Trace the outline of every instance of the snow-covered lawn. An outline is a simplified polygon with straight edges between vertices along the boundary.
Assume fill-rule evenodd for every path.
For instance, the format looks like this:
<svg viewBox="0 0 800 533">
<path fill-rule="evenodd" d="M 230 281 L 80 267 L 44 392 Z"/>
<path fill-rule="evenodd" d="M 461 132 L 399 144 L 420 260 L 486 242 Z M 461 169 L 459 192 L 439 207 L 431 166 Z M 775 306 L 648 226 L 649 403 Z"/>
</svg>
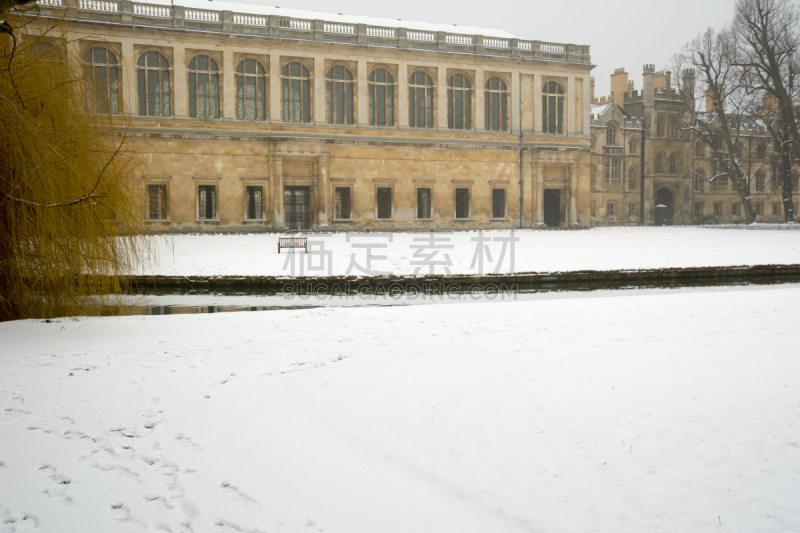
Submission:
<svg viewBox="0 0 800 533">
<path fill-rule="evenodd" d="M 140 270 L 142 274 L 202 276 L 295 276 L 356 275 L 390 273 L 398 275 L 430 274 L 432 265 L 435 274 L 446 274 L 446 267 L 452 274 L 509 273 L 512 268 L 511 244 L 493 239 L 509 239 L 508 231 L 491 231 L 483 233 L 484 243 L 477 232 L 436 233 L 433 244 L 426 233 L 393 233 L 390 237 L 364 233 L 309 235 L 309 243 L 316 248 L 314 253 L 292 256 L 292 250 L 277 254 L 278 234 L 228 235 L 183 235 L 172 237 L 153 237 L 158 254 L 155 261 Z M 800 264 L 800 231 L 751 231 L 744 229 L 719 229 L 688 227 L 600 228 L 582 231 L 519 231 L 514 235 L 521 240 L 514 244 L 513 272 L 543 272 L 778 264 Z M 483 251 L 483 270 L 476 258 L 476 249 Z"/>
<path fill-rule="evenodd" d="M 561 299 L 383 308 L 332 308 L 252 313 L 12 322 L 0 325 L 0 530 L 90 533 L 177 532 L 484 532 L 800 531 L 800 286 L 700 291 L 610 292 Z"/>
</svg>

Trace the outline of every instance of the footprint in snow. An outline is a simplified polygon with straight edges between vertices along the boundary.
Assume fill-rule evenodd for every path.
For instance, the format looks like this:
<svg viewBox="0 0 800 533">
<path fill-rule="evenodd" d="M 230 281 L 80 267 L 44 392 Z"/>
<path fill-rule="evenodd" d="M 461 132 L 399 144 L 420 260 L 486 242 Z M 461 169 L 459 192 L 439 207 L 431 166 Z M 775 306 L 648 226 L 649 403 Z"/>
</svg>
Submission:
<svg viewBox="0 0 800 533">
<path fill-rule="evenodd" d="M 2 531 L 7 531 L 13 533 L 34 530 L 38 529 L 38 521 L 36 517 L 28 513 L 22 512 L 14 512 L 4 511 L 0 517 L 0 523 L 3 527 Z"/>
<path fill-rule="evenodd" d="M 258 529 L 249 530 L 244 529 L 237 525 L 222 519 L 218 519 L 214 524 L 215 530 L 213 530 L 217 533 L 266 533 Z"/>
<path fill-rule="evenodd" d="M 166 498 L 156 495 L 142 495 L 143 499 L 151 506 L 156 509 L 163 510 L 172 509 L 173 507 Z"/>
<path fill-rule="evenodd" d="M 183 446 L 187 449 L 198 452 L 203 451 L 202 447 L 194 443 L 190 438 L 185 436 L 181 433 L 177 433 L 174 438 Z"/>
<path fill-rule="evenodd" d="M 110 513 L 112 517 L 115 521 L 122 522 L 127 522 L 131 520 L 130 513 L 129 509 L 123 503 L 119 502 L 115 502 L 110 504 Z"/>
<path fill-rule="evenodd" d="M 230 484 L 230 482 L 222 481 L 216 487 L 217 490 L 236 501 L 243 504 L 256 504 L 257 502 L 250 496 L 241 492 L 238 488 Z"/>
</svg>

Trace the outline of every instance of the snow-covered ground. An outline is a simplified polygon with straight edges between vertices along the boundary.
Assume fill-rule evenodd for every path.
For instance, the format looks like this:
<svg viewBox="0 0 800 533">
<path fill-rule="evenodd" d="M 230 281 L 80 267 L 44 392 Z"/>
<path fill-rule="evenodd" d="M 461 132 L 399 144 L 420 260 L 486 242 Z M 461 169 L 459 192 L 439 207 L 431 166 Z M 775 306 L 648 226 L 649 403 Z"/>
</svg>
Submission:
<svg viewBox="0 0 800 533">
<path fill-rule="evenodd" d="M 24 321 L 0 324 L 0 531 L 229 533 L 234 532 L 571 532 L 714 531 L 769 532 L 800 531 L 800 360 L 800 286 L 695 291 L 614 292 L 516 302 L 377 308 L 332 308 L 251 313 Z"/>
<path fill-rule="evenodd" d="M 513 251 L 508 231 L 474 232 L 436 233 L 432 243 L 430 234 L 420 233 L 369 234 L 365 233 L 309 235 L 312 253 L 277 252 L 278 234 L 228 235 L 183 235 L 172 237 L 152 237 L 157 252 L 155 260 L 141 269 L 140 273 L 174 276 L 301 276 L 350 275 L 359 276 L 388 274 L 405 275 L 421 274 L 462 274 L 634 269 L 781 264 L 800 264 L 800 231 L 751 231 L 744 229 L 718 229 L 690 227 L 600 228 L 582 231 L 517 231 Z"/>
</svg>

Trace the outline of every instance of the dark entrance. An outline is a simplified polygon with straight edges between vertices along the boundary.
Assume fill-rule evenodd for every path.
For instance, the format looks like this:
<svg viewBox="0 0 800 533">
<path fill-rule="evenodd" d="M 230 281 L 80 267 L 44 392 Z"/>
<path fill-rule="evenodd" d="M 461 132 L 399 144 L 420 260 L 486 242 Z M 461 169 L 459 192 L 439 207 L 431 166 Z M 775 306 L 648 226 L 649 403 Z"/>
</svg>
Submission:
<svg viewBox="0 0 800 533">
<path fill-rule="evenodd" d="M 310 188 L 306 186 L 295 186 L 291 187 L 285 187 L 284 194 L 284 205 L 286 228 L 292 230 L 297 230 L 310 229 L 311 215 L 310 202 Z"/>
<path fill-rule="evenodd" d="M 560 225 L 561 217 L 561 191 L 556 189 L 544 189 L 544 223 L 549 227 L 557 227 Z"/>
<path fill-rule="evenodd" d="M 664 221 L 663 225 L 669 225 L 673 224 L 675 201 L 673 193 L 668 188 L 660 188 L 655 195 L 655 206 L 662 205 L 666 207 L 664 214 Z"/>
</svg>

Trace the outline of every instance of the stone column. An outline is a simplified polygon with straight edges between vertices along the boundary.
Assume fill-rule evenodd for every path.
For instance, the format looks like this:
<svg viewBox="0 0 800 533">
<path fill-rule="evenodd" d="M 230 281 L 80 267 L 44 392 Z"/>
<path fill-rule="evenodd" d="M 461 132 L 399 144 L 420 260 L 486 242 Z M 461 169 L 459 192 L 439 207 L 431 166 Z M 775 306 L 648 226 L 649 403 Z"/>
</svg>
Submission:
<svg viewBox="0 0 800 533">
<path fill-rule="evenodd" d="M 578 184 L 578 163 L 571 163 L 569 166 L 570 192 L 569 224 L 569 225 L 574 226 L 578 225 L 577 206 Z"/>
<path fill-rule="evenodd" d="M 188 116 L 187 99 L 187 80 L 185 54 L 185 49 L 182 44 L 173 43 L 174 60 L 173 69 L 173 86 L 174 90 L 173 99 L 173 112 L 176 118 L 184 118 Z"/>
<path fill-rule="evenodd" d="M 357 73 L 357 124 L 360 126 L 368 126 L 369 122 L 368 91 L 368 65 L 366 60 L 360 59 L 362 60 L 358 60 Z"/>
<path fill-rule="evenodd" d="M 575 77 L 571 75 L 568 79 L 568 84 L 566 97 L 567 101 L 567 116 L 565 122 L 567 126 L 565 129 L 565 133 L 570 134 L 574 134 L 576 131 L 576 104 L 575 100 L 576 84 Z"/>
<path fill-rule="evenodd" d="M 543 110 L 542 105 L 542 76 L 538 74 L 534 76 L 533 87 L 533 106 L 534 114 L 533 118 L 534 132 L 541 133 L 543 129 L 542 126 L 542 114 Z"/>
<path fill-rule="evenodd" d="M 326 75 L 324 61 L 323 57 L 314 56 L 314 74 L 312 98 L 315 100 L 312 106 L 313 116 L 311 117 L 312 123 L 323 124 L 327 124 L 327 112 L 326 89 L 325 85 L 326 81 Z"/>
<path fill-rule="evenodd" d="M 408 67 L 407 63 L 401 62 L 398 66 L 397 88 L 396 92 L 397 100 L 396 110 L 397 110 L 396 124 L 401 128 L 407 128 L 409 125 L 409 106 L 408 83 Z"/>
<path fill-rule="evenodd" d="M 280 122 L 282 117 L 281 112 L 281 79 L 280 54 L 276 53 L 270 53 L 269 78 L 269 108 L 270 112 L 269 117 L 270 121 L 275 122 Z"/>
<path fill-rule="evenodd" d="M 317 157 L 319 170 L 318 181 L 318 192 L 317 196 L 318 202 L 318 225 L 328 227 L 328 201 L 329 187 L 330 157 L 327 153 Z"/>
<path fill-rule="evenodd" d="M 520 130 L 520 115 L 521 111 L 520 98 L 521 94 L 520 71 L 515 69 L 516 70 L 512 70 L 511 89 L 511 118 L 510 131 L 514 134 L 519 134 Z"/>
<path fill-rule="evenodd" d="M 221 97 L 223 105 L 222 114 L 225 121 L 232 121 L 237 119 L 236 112 L 236 104 L 235 77 L 234 73 L 236 65 L 234 64 L 233 49 L 223 49 L 223 85 Z"/>
<path fill-rule="evenodd" d="M 273 211 L 273 229 L 282 230 L 286 229 L 285 225 L 284 206 L 283 175 L 283 157 L 275 155 L 268 158 L 271 163 L 273 174 L 274 190 Z"/>
<path fill-rule="evenodd" d="M 437 103 L 436 107 L 437 115 L 437 125 L 439 130 L 448 130 L 448 112 L 447 89 L 447 76 L 446 67 L 439 65 L 437 75 Z"/>
<path fill-rule="evenodd" d="M 475 104 L 474 122 L 476 131 L 481 133 L 485 131 L 485 95 L 484 86 L 485 82 L 484 77 L 484 71 L 481 67 L 476 70 L 475 87 L 475 96 L 474 100 Z"/>
<path fill-rule="evenodd" d="M 536 197 L 535 220 L 535 225 L 540 226 L 544 225 L 544 186 L 543 165 L 539 162 L 534 162 L 534 168 L 536 183 Z"/>
</svg>

